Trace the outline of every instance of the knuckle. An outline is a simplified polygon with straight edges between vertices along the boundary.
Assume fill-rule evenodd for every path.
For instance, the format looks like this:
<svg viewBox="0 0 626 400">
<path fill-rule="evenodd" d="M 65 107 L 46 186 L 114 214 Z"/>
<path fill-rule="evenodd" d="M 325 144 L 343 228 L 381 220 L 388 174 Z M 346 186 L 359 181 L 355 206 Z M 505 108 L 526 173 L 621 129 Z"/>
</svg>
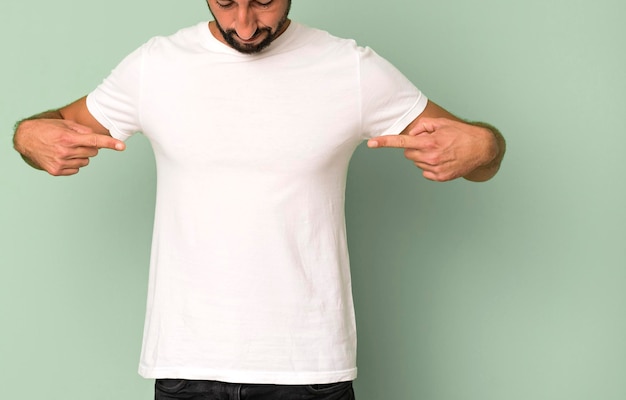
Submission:
<svg viewBox="0 0 626 400">
<path fill-rule="evenodd" d="M 452 172 L 448 171 L 442 171 L 437 174 L 437 177 L 438 181 L 443 182 L 449 181 L 455 179 L 456 177 Z"/>
<path fill-rule="evenodd" d="M 70 152 L 69 148 L 62 146 L 58 146 L 56 152 L 57 157 L 61 159 L 64 159 L 69 157 L 71 152 Z"/>
<path fill-rule="evenodd" d="M 430 169 L 431 174 L 432 178 L 433 181 L 442 182 L 449 180 L 450 172 L 440 166 L 435 166 Z"/>
<path fill-rule="evenodd" d="M 427 178 L 428 179 L 435 182 L 443 182 L 441 176 L 436 173 L 431 172 Z"/>
<path fill-rule="evenodd" d="M 427 142 L 427 148 L 431 151 L 441 151 L 442 146 L 434 139 L 432 139 Z"/>
<path fill-rule="evenodd" d="M 58 143 L 62 146 L 69 146 L 73 144 L 73 140 L 72 136 L 68 133 L 67 132 L 63 132 L 58 135 Z"/>
<path fill-rule="evenodd" d="M 59 168 L 51 168 L 47 170 L 48 173 L 53 176 L 61 176 L 63 170 Z"/>
<path fill-rule="evenodd" d="M 436 166 L 434 165 L 439 165 L 440 161 L 440 157 L 436 155 L 430 155 L 426 157 L 425 162 L 431 165 Z"/>
</svg>

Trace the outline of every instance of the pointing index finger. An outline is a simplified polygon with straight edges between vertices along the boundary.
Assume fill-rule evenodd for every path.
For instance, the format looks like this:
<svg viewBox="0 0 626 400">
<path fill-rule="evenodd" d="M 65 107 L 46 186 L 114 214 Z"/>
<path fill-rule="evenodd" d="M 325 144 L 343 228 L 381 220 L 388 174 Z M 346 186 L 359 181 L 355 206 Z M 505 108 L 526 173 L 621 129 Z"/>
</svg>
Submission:
<svg viewBox="0 0 626 400">
<path fill-rule="evenodd" d="M 415 144 L 413 138 L 406 135 L 396 135 L 394 136 L 381 136 L 368 140 L 367 145 L 370 148 L 388 147 L 391 148 L 415 148 Z"/>
<path fill-rule="evenodd" d="M 105 148 L 114 150 L 121 151 L 125 149 L 125 143 L 119 140 L 107 135 L 93 133 L 87 134 L 80 134 L 76 142 L 76 146 L 81 147 L 91 147 L 99 149 Z"/>
</svg>

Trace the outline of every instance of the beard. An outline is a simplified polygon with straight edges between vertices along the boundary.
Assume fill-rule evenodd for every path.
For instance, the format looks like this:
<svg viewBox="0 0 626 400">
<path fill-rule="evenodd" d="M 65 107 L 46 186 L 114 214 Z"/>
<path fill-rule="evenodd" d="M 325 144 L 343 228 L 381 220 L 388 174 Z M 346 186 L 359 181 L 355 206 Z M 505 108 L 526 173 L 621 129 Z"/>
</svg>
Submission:
<svg viewBox="0 0 626 400">
<path fill-rule="evenodd" d="M 257 30 L 251 39 L 254 39 L 265 34 L 265 38 L 259 42 L 254 44 L 246 43 L 242 43 L 237 40 L 238 36 L 235 30 L 223 30 L 216 20 L 216 24 L 224 39 L 231 47 L 241 53 L 248 54 L 253 54 L 258 53 L 269 46 L 276 36 L 276 33 L 272 33 L 271 28 L 262 28 Z"/>
<path fill-rule="evenodd" d="M 274 29 L 267 27 L 258 29 L 250 39 L 256 39 L 260 37 L 265 36 L 260 42 L 252 44 L 253 43 L 242 43 L 237 40 L 239 37 L 234 29 L 224 30 L 218 21 L 214 15 L 214 20 L 217 27 L 227 44 L 237 51 L 244 54 L 255 54 L 260 52 L 269 46 L 282 32 L 282 30 L 287 22 L 291 4 L 289 0 L 288 6 L 285 12 Z"/>
</svg>

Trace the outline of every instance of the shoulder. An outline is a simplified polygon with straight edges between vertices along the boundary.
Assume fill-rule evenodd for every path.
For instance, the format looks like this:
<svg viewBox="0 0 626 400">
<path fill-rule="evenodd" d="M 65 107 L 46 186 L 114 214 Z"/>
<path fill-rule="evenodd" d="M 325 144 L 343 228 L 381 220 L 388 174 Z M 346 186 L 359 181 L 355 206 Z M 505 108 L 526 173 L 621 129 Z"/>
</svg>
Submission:
<svg viewBox="0 0 626 400">
<path fill-rule="evenodd" d="M 173 52 L 199 52 L 203 51 L 207 33 L 208 33 L 207 22 L 202 22 L 191 26 L 183 28 L 172 34 L 161 36 L 155 36 L 150 39 L 141 46 L 142 50 L 147 53 L 155 54 Z"/>
<path fill-rule="evenodd" d="M 354 39 L 340 37 L 321 29 L 310 27 L 300 23 L 292 22 L 293 33 L 293 37 L 291 41 L 291 47 L 294 48 L 311 51 L 317 53 L 340 53 L 344 55 L 348 55 L 358 53 L 363 50 Z"/>
<path fill-rule="evenodd" d="M 332 44 L 340 46 L 358 47 L 356 41 L 353 39 L 340 37 L 321 29 L 311 27 L 300 23 L 294 22 L 293 24 L 297 35 L 302 39 L 309 41 L 325 44 L 327 45 Z"/>
</svg>

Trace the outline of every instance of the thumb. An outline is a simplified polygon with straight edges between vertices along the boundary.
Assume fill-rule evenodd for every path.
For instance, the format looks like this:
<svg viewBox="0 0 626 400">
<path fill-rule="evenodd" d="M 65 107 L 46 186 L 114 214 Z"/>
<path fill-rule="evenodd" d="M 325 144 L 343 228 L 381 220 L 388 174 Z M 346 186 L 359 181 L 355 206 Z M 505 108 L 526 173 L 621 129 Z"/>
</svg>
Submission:
<svg viewBox="0 0 626 400">
<path fill-rule="evenodd" d="M 429 134 L 433 133 L 437 130 L 438 126 L 437 119 L 431 118 L 426 118 L 426 117 L 418 120 L 411 128 L 407 133 L 411 136 L 416 136 L 424 133 Z"/>
<path fill-rule="evenodd" d="M 64 123 L 66 127 L 75 132 L 82 134 L 93 134 L 95 133 L 93 129 L 85 125 L 80 124 L 71 120 L 62 119 L 63 124 Z"/>
</svg>

